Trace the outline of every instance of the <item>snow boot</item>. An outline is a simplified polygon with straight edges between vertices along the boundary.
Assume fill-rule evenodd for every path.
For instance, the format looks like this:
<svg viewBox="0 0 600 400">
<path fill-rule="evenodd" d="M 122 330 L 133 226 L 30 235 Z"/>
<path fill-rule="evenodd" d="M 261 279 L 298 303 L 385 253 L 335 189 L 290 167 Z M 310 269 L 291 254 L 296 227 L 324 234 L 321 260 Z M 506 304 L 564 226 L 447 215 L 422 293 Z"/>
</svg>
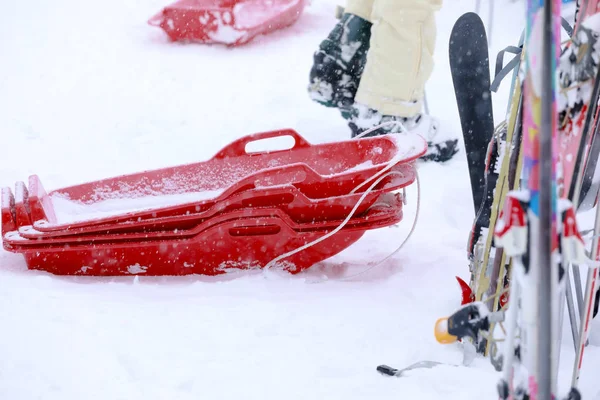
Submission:
<svg viewBox="0 0 600 400">
<path fill-rule="evenodd" d="M 438 122 L 431 116 L 424 114 L 420 114 L 410 117 L 389 116 L 383 115 L 377 111 L 363 105 L 358 104 L 354 104 L 350 109 L 342 111 L 342 116 L 346 119 L 351 130 L 352 137 L 358 136 L 368 130 L 376 127 L 382 124 L 393 121 L 398 123 L 384 125 L 360 137 L 366 137 L 380 135 L 397 133 L 406 131 L 420 135 L 428 142 L 428 149 L 426 154 L 419 159 L 425 161 L 444 162 L 450 160 L 458 151 L 458 139 L 440 139 L 436 137 L 438 130 Z"/>
<path fill-rule="evenodd" d="M 366 62 L 366 56 L 370 45 L 371 29 L 372 23 L 360 17 L 346 12 L 325 40 L 320 43 L 319 50 L 315 52 L 313 58 L 314 62 L 310 72 L 310 83 L 308 89 L 311 99 L 327 107 L 344 109 L 352 106 Z"/>
</svg>

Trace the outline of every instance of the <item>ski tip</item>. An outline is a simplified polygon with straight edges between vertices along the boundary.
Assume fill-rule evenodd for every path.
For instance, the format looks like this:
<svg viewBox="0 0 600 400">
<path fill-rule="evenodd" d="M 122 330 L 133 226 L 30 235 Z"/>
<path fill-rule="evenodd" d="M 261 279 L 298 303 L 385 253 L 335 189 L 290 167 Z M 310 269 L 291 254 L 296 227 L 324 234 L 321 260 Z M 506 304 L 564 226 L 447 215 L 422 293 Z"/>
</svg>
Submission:
<svg viewBox="0 0 600 400">
<path fill-rule="evenodd" d="M 452 45 L 452 37 L 457 36 L 462 36 L 472 34 L 473 32 L 481 34 L 483 39 L 483 43 L 487 44 L 487 39 L 486 35 L 485 26 L 481 17 L 476 12 L 470 11 L 460 16 L 456 21 L 453 27 L 451 34 L 451 47 Z"/>
<path fill-rule="evenodd" d="M 450 344 L 455 343 L 458 339 L 456 336 L 452 335 L 448 332 L 448 318 L 441 318 L 436 321 L 434 329 L 434 334 L 437 341 L 442 344 Z"/>
<path fill-rule="evenodd" d="M 479 14 L 473 11 L 468 11 L 463 14 L 459 17 L 457 21 L 464 21 L 466 20 L 471 21 L 475 21 L 480 22 L 480 26 L 484 26 L 483 20 Z"/>
<path fill-rule="evenodd" d="M 456 276 L 456 278 L 458 282 L 461 289 L 462 294 L 461 301 L 461 305 L 463 305 L 471 303 L 471 302 L 475 301 L 475 298 L 472 290 L 468 284 L 462 279 L 460 277 Z"/>
</svg>

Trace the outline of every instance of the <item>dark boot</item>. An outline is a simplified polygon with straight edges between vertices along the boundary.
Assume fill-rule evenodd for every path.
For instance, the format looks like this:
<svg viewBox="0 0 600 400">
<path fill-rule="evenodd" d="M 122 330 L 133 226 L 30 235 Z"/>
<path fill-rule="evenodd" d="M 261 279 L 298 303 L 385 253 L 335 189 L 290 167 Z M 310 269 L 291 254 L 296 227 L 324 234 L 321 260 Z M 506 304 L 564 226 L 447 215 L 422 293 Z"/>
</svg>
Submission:
<svg viewBox="0 0 600 400">
<path fill-rule="evenodd" d="M 389 123 L 361 137 L 398 133 L 404 130 L 420 135 L 428 142 L 428 149 L 426 154 L 419 159 L 426 161 L 444 162 L 450 160 L 458 151 L 458 139 L 442 139 L 437 136 L 438 130 L 438 122 L 431 116 L 420 114 L 410 117 L 388 116 L 380 114 L 379 112 L 363 105 L 355 104 L 346 110 L 342 111 L 342 116 L 346 119 L 351 130 L 352 137 L 356 137 L 367 131 L 377 126 L 385 123 Z"/>
</svg>

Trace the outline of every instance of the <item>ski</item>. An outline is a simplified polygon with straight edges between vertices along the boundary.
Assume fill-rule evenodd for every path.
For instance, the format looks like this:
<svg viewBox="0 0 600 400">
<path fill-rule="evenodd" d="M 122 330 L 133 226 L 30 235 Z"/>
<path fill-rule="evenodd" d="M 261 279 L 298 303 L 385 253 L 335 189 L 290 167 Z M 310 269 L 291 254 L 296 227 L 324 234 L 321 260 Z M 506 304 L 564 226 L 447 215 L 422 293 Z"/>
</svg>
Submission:
<svg viewBox="0 0 600 400">
<path fill-rule="evenodd" d="M 524 54 L 522 50 L 522 36 L 518 47 L 509 46 L 497 55 L 494 81 L 490 82 L 488 51 L 485 28 L 480 18 L 475 13 L 467 13 L 458 19 L 453 29 L 449 50 L 453 79 L 465 144 L 473 197 L 475 215 L 467 246 L 470 275 L 469 283 L 457 277 L 463 293 L 462 304 L 482 300 L 487 296 L 490 307 L 500 308 L 506 296 L 494 296 L 501 280 L 503 286 L 509 284 L 504 280 L 505 258 L 500 251 L 493 248 L 492 233 L 505 193 L 518 184 L 522 160 L 520 156 L 521 88 L 517 74 Z M 509 103 L 504 121 L 494 128 L 491 99 L 503 79 L 513 71 Z M 489 344 L 484 340 L 478 343 L 477 352 L 485 354 L 489 351 Z M 506 53 L 516 54 L 514 58 L 504 67 L 504 57 Z M 465 357 L 472 346 L 465 342 Z"/>
<path fill-rule="evenodd" d="M 464 282 L 459 281 L 463 289 L 463 304 L 469 301 L 480 301 L 487 297 L 491 309 L 494 302 L 494 295 L 496 291 L 503 257 L 493 247 L 492 234 L 498 213 L 501 209 L 506 192 L 518 184 L 521 165 L 519 156 L 520 146 L 521 103 L 522 99 L 521 88 L 517 74 L 513 76 L 511 99 L 507 109 L 506 120 L 498 125 L 488 147 L 485 169 L 486 183 L 484 189 L 486 202 L 481 206 L 482 210 L 476 216 L 469 238 L 469 255 L 471 278 L 468 291 Z M 512 68 L 518 70 L 524 55 L 524 51 L 515 52 L 517 57 L 505 68 Z M 489 350 L 486 344 L 482 342 L 483 347 L 479 348 L 479 352 L 485 353 Z M 496 76 L 506 75 L 507 73 L 499 74 L 503 70 L 497 67 Z M 497 65 L 501 64 L 502 54 L 499 54 Z"/>
<path fill-rule="evenodd" d="M 490 212 L 482 213 L 477 216 L 485 215 L 485 219 L 477 219 L 470 234 L 469 248 L 474 251 L 469 256 L 471 275 L 471 281 L 469 285 L 458 277 L 463 293 L 463 299 L 462 304 L 472 301 L 478 301 L 483 299 L 484 293 L 494 310 L 501 308 L 507 301 L 507 294 L 503 293 L 509 284 L 507 275 L 509 262 L 501 249 L 494 248 L 492 240 L 485 240 L 485 235 L 493 229 L 497 215 L 494 211 L 502 208 L 503 196 L 507 193 L 504 189 L 508 183 L 509 190 L 515 190 L 519 182 L 518 178 L 522 167 L 522 159 L 519 148 L 521 131 L 520 126 L 516 126 L 513 143 L 511 147 L 508 176 L 503 174 L 507 171 L 502 172 L 500 180 L 496 178 L 496 186 L 488 187 L 484 189 L 491 194 L 495 191 L 498 195 L 491 206 L 493 215 L 490 221 Z M 596 168 L 595 162 L 600 151 L 600 139 L 594 142 L 599 149 L 594 150 L 593 145 L 587 154 L 586 165 L 589 163 L 592 168 Z M 496 71 L 496 77 L 502 77 L 506 75 L 507 71 L 501 71 L 502 59 L 503 54 L 499 54 Z M 573 30 L 564 18 L 561 22 L 563 27 L 569 35 L 573 35 Z M 590 124 L 589 122 L 584 126 L 584 130 L 589 131 L 593 125 L 595 132 L 598 128 L 597 123 Z M 497 157 L 492 160 L 491 156 L 495 155 L 497 146 L 493 146 L 495 151 L 489 152 L 492 163 L 498 162 Z M 596 200 L 597 190 L 586 197 Z M 509 51 L 518 54 L 518 48 L 509 46 Z M 514 64 L 519 65 L 520 61 L 515 58 L 509 65 Z M 488 354 L 490 350 L 489 346 L 483 349 L 484 354 Z M 577 61 L 573 66 L 578 69 L 581 62 Z M 487 176 L 490 172 L 488 163 L 485 172 Z M 498 138 L 505 139 L 500 135 L 496 134 L 493 139 Z M 487 227 L 484 234 L 476 234 Z M 581 112 L 577 113 L 570 111 L 581 118 Z M 482 238 L 475 247 L 474 241 Z M 581 111 L 582 107 L 580 106 L 574 109 Z M 595 101 L 589 105 L 596 107 Z M 520 108 L 512 107 L 518 111 Z M 514 89 L 515 82 L 511 85 Z M 577 81 L 576 86 L 581 84 Z M 502 133 L 506 134 L 506 129 Z M 581 59 L 580 55 L 577 59 Z"/>
<path fill-rule="evenodd" d="M 570 199 L 578 208 L 579 198 L 584 173 L 584 165 L 589 152 L 589 145 L 597 128 L 594 125 L 600 92 L 600 78 L 597 67 L 600 61 L 600 54 L 598 50 L 600 46 L 597 32 L 582 23 L 576 27 L 570 43 L 561 58 L 559 79 L 564 96 L 559 97 L 564 100 L 560 107 L 560 124 L 561 128 L 560 149 L 560 161 L 562 173 L 559 188 L 561 197 Z M 584 9 L 588 9 L 584 1 Z"/>
<path fill-rule="evenodd" d="M 521 355 L 514 360 L 525 369 L 519 378 L 521 389 L 529 394 L 530 398 L 550 399 L 555 396 L 557 383 L 554 377 L 556 347 L 553 338 L 558 334 L 553 317 L 557 312 L 558 285 L 561 278 L 560 263 L 556 261 L 560 253 L 557 236 L 556 171 L 558 124 L 556 97 L 556 70 L 561 48 L 560 35 L 560 0 L 528 0 L 526 40 L 528 50 L 525 66 L 524 93 L 523 151 L 524 155 L 524 191 L 511 193 L 524 209 L 527 236 L 522 236 L 523 231 L 521 226 L 515 239 L 520 240 L 524 247 L 515 251 L 507 250 L 513 256 L 513 268 L 517 279 L 510 284 L 521 292 L 513 300 L 513 306 L 508 309 L 514 316 L 521 310 Z M 502 383 L 510 387 L 508 379 L 512 377 L 514 365 L 508 363 L 504 366 Z M 511 240 L 503 226 L 499 225 L 497 238 Z M 515 352 L 507 345 L 504 353 L 509 356 Z M 502 240 L 504 249 L 515 244 Z M 515 338 L 516 330 L 506 332 L 510 338 Z M 507 207 L 507 214 L 512 215 L 512 210 Z M 500 395 L 505 393 L 499 388 Z"/>
<path fill-rule="evenodd" d="M 589 265 L 587 280 L 584 298 L 584 312 L 581 317 L 581 321 L 578 340 L 577 341 L 576 355 L 574 363 L 571 384 L 574 388 L 577 385 L 580 375 L 584 352 L 590 329 L 591 320 L 598 311 L 598 301 L 600 292 L 597 287 L 599 275 L 599 271 L 598 266 Z M 591 259 L 597 261 L 600 259 L 600 244 L 598 234 L 600 231 L 600 209 L 597 209 L 594 229 L 595 237 L 592 242 L 592 250 Z"/>
<path fill-rule="evenodd" d="M 471 183 L 474 207 L 476 214 L 479 209 L 485 210 L 483 188 L 486 181 L 484 174 L 484 169 L 487 156 L 485 150 L 492 137 L 494 129 L 489 62 L 488 43 L 484 23 L 476 13 L 470 12 L 463 15 L 456 21 L 451 33 L 449 45 L 449 59 L 451 72 L 465 146 L 467 161 Z"/>
<path fill-rule="evenodd" d="M 598 143 L 598 117 L 600 90 L 600 16 L 597 12 L 597 0 L 579 2 L 580 9 L 576 29 L 569 46 L 561 58 L 561 70 L 560 79 L 564 95 L 560 110 L 561 124 L 560 152 L 563 177 L 560 196 L 566 198 L 575 210 L 590 209 L 597 203 L 597 193 L 589 193 L 593 182 L 600 149 Z M 572 267 L 575 275 L 580 307 L 580 319 L 579 330 L 574 329 L 576 353 L 571 383 L 574 388 L 578 383 L 584 351 L 589 331 L 590 320 L 597 314 L 598 291 L 596 286 L 598 277 L 598 269 L 589 265 L 585 294 L 582 294 L 579 284 L 579 263 L 573 263 Z M 595 236 L 592 242 L 592 260 L 598 261 L 598 235 L 600 226 L 598 210 L 594 231 Z M 571 62 L 575 59 L 581 61 Z"/>
<path fill-rule="evenodd" d="M 591 318 L 596 314 L 600 297 L 597 287 L 600 262 L 600 212 L 597 217 L 590 260 L 576 222 L 576 213 L 581 207 L 597 205 L 600 173 L 597 160 L 600 149 L 599 125 L 600 97 L 600 16 L 590 17 L 589 13 L 596 14 L 597 0 L 591 8 L 585 1 L 578 3 L 578 19 L 573 30 L 563 24 L 571 39 L 562 53 L 560 39 L 560 4 L 555 0 L 529 0 L 525 42 L 519 61 L 525 71 L 513 83 L 512 98 L 506 121 L 497 128 L 491 142 L 506 143 L 494 171 L 498 174 L 486 232 L 481 235 L 471 257 L 471 284 L 460 281 L 464 296 L 461 308 L 449 317 L 439 319 L 435 326 L 435 336 L 439 343 L 473 342 L 479 351 L 483 349 L 502 376 L 498 389 L 500 398 L 556 399 L 560 327 L 558 321 L 560 299 L 565 294 L 567 266 L 572 265 L 589 265 L 583 312 L 571 389 L 566 399 L 580 399 L 576 386 Z M 502 323 L 506 325 L 506 338 L 502 351 L 496 345 L 495 326 Z M 491 170 L 488 162 L 483 176 Z"/>
<path fill-rule="evenodd" d="M 598 101 L 598 96 L 592 93 L 591 103 L 580 108 L 579 119 L 565 113 L 565 118 L 571 122 L 570 130 L 582 130 L 584 135 L 577 135 L 577 132 L 571 132 L 570 138 L 565 139 L 564 147 L 577 155 L 578 162 L 572 161 L 578 169 L 575 171 L 571 186 L 568 187 L 570 199 L 575 202 L 576 210 L 581 211 L 586 211 L 591 209 L 597 204 L 600 190 L 600 165 L 598 161 L 600 154 L 600 118 L 600 105 Z M 580 32 L 581 21 L 600 12 L 600 0 L 576 0 L 575 31 Z M 584 65 L 574 72 L 580 76 L 593 73 L 590 69 L 598 62 L 596 53 L 596 60 L 590 51 Z M 597 43 L 598 37 L 589 37 L 593 43 Z M 573 71 L 566 71 L 565 76 L 573 75 Z M 581 122 L 585 119 L 586 126 L 582 129 Z M 580 123 L 573 128 L 573 120 Z M 573 46 L 579 48 L 577 41 Z M 581 37 L 579 43 L 587 37 Z M 570 158 L 575 157 L 571 153 Z"/>
<path fill-rule="evenodd" d="M 501 357 L 493 357 L 502 371 L 502 378 L 498 386 L 500 399 L 516 398 L 541 399 L 555 398 L 557 387 L 554 371 L 558 370 L 555 360 L 558 325 L 555 319 L 565 274 L 563 266 L 575 261 L 580 264 L 585 254 L 582 238 L 576 226 L 575 212 L 567 198 L 557 203 L 558 187 L 556 178 L 558 155 L 557 75 L 556 71 L 560 53 L 560 1 L 545 2 L 538 0 L 529 0 L 524 52 L 524 68 L 522 108 L 514 108 L 510 116 L 518 121 L 516 110 L 522 111 L 522 128 L 516 130 L 515 140 L 521 135 L 522 150 L 511 149 L 503 155 L 501 172 L 497 183 L 494 207 L 502 205 L 497 220 L 492 214 L 481 271 L 490 271 L 488 259 L 493 248 L 489 239 L 493 235 L 495 250 L 493 275 L 504 276 L 501 269 L 506 267 L 505 259 L 511 259 L 511 268 L 506 271 L 510 284 L 497 279 L 496 298 L 501 287 L 508 286 L 509 291 L 507 307 L 497 308 L 498 298 L 493 306 L 483 301 L 481 289 L 476 287 L 476 300 L 463 306 L 448 318 L 437 320 L 435 328 L 436 339 L 443 344 L 467 338 L 476 343 L 495 342 L 493 325 L 502 322 L 507 322 L 506 340 Z M 574 386 L 568 396 L 572 400 L 580 397 Z M 513 129 L 508 129 L 506 139 L 511 144 Z M 481 274 L 475 285 L 481 285 L 481 278 L 486 276 Z M 488 295 L 493 285 L 484 280 L 488 287 Z M 523 176 L 518 171 L 520 162 L 523 169 Z M 504 192 L 507 185 L 511 191 Z"/>
</svg>

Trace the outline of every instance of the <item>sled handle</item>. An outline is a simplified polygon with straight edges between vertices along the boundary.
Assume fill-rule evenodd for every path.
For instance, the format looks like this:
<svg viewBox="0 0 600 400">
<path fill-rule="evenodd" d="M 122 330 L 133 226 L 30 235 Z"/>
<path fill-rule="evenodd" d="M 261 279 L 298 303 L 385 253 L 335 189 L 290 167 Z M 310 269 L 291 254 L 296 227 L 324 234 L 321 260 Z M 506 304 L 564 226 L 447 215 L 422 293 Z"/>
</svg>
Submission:
<svg viewBox="0 0 600 400">
<path fill-rule="evenodd" d="M 307 141 L 295 131 L 291 129 L 285 129 L 281 130 L 271 131 L 253 134 L 241 138 L 231 143 L 216 154 L 213 158 L 221 159 L 231 157 L 252 156 L 282 152 L 288 152 L 304 148 L 310 148 L 311 144 Z M 283 137 L 287 137 L 285 136 L 294 138 L 294 145 L 290 148 L 278 150 L 270 150 L 258 152 L 249 152 L 245 149 L 249 143 L 255 142 L 260 140 Z"/>
</svg>

